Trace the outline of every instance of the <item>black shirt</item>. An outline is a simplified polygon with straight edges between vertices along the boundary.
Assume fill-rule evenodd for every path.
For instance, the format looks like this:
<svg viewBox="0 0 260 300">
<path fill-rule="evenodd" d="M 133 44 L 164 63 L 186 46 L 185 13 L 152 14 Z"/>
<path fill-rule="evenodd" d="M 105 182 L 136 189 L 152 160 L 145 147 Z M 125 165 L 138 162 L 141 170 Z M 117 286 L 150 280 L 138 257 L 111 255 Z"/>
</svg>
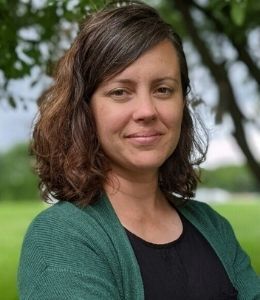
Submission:
<svg viewBox="0 0 260 300">
<path fill-rule="evenodd" d="M 215 252 L 208 242 L 202 235 L 184 216 L 180 215 L 183 225 L 183 231 L 181 235 L 177 240 L 164 244 L 153 244 L 142 239 L 125 229 L 136 256 L 141 272 L 144 287 L 145 299 L 148 300 L 212 300 L 233 300 L 237 299 L 237 292 L 233 286 L 223 266 Z"/>
</svg>

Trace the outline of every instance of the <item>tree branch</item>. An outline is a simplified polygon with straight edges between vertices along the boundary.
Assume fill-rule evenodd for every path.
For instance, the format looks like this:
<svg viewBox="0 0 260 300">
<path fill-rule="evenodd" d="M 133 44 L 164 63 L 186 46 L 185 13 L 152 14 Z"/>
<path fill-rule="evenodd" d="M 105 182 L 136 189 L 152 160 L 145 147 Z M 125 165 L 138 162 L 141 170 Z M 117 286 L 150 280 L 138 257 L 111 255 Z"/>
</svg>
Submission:
<svg viewBox="0 0 260 300">
<path fill-rule="evenodd" d="M 256 178 L 260 183 L 260 165 L 255 158 L 248 145 L 245 132 L 243 125 L 243 121 L 244 117 L 237 104 L 236 101 L 232 86 L 228 77 L 225 69 L 224 64 L 219 64 L 214 61 L 210 52 L 206 45 L 205 41 L 199 36 L 198 31 L 191 16 L 190 12 L 190 8 L 188 2 L 180 0 L 175 0 L 175 4 L 177 8 L 181 13 L 183 17 L 183 21 L 195 46 L 200 54 L 202 61 L 209 69 L 218 87 L 220 100 L 222 103 L 226 103 L 225 107 L 227 112 L 229 112 L 234 124 L 235 128 L 233 134 L 237 142 L 244 154 L 247 160 L 249 167 Z"/>
<path fill-rule="evenodd" d="M 225 29 L 224 25 L 218 20 L 210 10 L 205 7 L 203 7 L 197 3 L 193 0 L 191 0 L 191 4 L 196 8 L 202 12 L 210 21 L 212 21 L 215 26 L 216 30 L 220 33 L 225 33 L 229 39 L 231 43 L 236 50 L 237 51 L 239 60 L 243 62 L 248 68 L 249 72 L 256 82 L 260 85 L 260 71 L 245 48 L 245 44 L 240 43 L 231 35 L 229 31 Z M 245 36 L 242 40 L 246 40 Z"/>
</svg>

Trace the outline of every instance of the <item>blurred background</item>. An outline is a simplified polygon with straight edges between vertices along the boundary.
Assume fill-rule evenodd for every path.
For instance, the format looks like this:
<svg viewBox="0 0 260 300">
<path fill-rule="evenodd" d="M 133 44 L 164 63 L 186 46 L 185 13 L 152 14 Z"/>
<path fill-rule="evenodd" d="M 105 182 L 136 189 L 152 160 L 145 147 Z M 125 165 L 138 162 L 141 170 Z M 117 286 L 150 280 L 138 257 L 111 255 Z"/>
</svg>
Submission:
<svg viewBox="0 0 260 300">
<path fill-rule="evenodd" d="M 165 20 L 183 37 L 185 50 L 189 66 L 192 86 L 191 96 L 194 109 L 201 117 L 209 131 L 210 143 L 206 162 L 202 166 L 202 180 L 196 195 L 196 199 L 208 202 L 230 221 L 242 246 L 250 256 L 255 269 L 260 276 L 260 99 L 259 83 L 260 79 L 260 1 L 248 0 L 151 0 L 145 2 L 157 8 Z M 69 47 L 78 30 L 78 24 L 85 15 L 104 6 L 109 1 L 67 0 L 62 1 L 34 0 L 0 0 L 0 7 L 0 232 L 0 291 L 1 299 L 8 300 L 18 299 L 16 289 L 16 275 L 21 245 L 25 231 L 34 216 L 47 206 L 40 201 L 37 185 L 37 177 L 32 173 L 33 159 L 28 153 L 28 145 L 35 115 L 37 111 L 37 99 L 52 82 L 51 74 L 56 62 Z"/>
</svg>

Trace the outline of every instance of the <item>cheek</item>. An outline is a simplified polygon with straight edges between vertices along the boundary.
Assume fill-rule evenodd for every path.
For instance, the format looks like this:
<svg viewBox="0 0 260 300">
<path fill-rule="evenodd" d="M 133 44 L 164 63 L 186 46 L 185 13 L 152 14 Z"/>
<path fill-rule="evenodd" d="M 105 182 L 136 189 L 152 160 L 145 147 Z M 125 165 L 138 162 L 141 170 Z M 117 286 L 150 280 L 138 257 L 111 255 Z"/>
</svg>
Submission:
<svg viewBox="0 0 260 300">
<path fill-rule="evenodd" d="M 173 109 L 172 108 L 165 111 L 164 113 L 164 117 L 163 119 L 166 126 L 176 132 L 180 130 L 182 122 L 183 116 L 183 111 L 182 107 L 178 107 Z"/>
<path fill-rule="evenodd" d="M 118 113 L 117 111 L 110 108 L 105 107 L 107 106 L 103 106 L 101 107 L 95 111 L 94 116 L 97 128 L 98 135 L 102 142 L 111 140 L 111 137 L 116 134 L 120 134 L 124 127 L 124 116 L 122 113 Z"/>
<path fill-rule="evenodd" d="M 105 135 L 106 137 L 106 126 L 104 126 L 105 123 L 106 125 L 108 121 L 107 119 L 107 115 L 105 111 L 103 106 L 99 105 L 98 104 L 94 102 L 94 104 L 92 101 L 92 105 L 91 107 L 95 123 L 97 132 L 97 135 L 100 142 L 102 145 Z"/>
</svg>

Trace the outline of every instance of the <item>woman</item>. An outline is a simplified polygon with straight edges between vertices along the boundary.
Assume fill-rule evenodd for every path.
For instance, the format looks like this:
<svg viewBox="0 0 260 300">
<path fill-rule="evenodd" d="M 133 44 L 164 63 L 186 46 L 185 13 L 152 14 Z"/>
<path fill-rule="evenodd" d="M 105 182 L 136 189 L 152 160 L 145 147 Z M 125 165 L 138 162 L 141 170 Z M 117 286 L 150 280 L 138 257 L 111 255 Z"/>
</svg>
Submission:
<svg viewBox="0 0 260 300">
<path fill-rule="evenodd" d="M 187 99 L 189 84 L 187 65 L 180 38 L 158 15 L 156 11 L 147 5 L 135 2 L 119 6 L 111 6 L 89 17 L 84 23 L 78 36 L 72 46 L 59 63 L 53 85 L 44 96 L 41 103 L 39 117 L 34 128 L 32 149 L 37 161 L 37 167 L 44 199 L 57 198 L 59 202 L 37 216 L 29 228 L 24 241 L 18 277 L 21 299 L 181 299 L 260 299 L 260 283 L 250 264 L 248 257 L 241 249 L 228 222 L 206 205 L 189 199 L 193 196 L 199 178 L 195 167 L 199 165 L 205 156 L 201 139 L 196 138 Z"/>
</svg>

